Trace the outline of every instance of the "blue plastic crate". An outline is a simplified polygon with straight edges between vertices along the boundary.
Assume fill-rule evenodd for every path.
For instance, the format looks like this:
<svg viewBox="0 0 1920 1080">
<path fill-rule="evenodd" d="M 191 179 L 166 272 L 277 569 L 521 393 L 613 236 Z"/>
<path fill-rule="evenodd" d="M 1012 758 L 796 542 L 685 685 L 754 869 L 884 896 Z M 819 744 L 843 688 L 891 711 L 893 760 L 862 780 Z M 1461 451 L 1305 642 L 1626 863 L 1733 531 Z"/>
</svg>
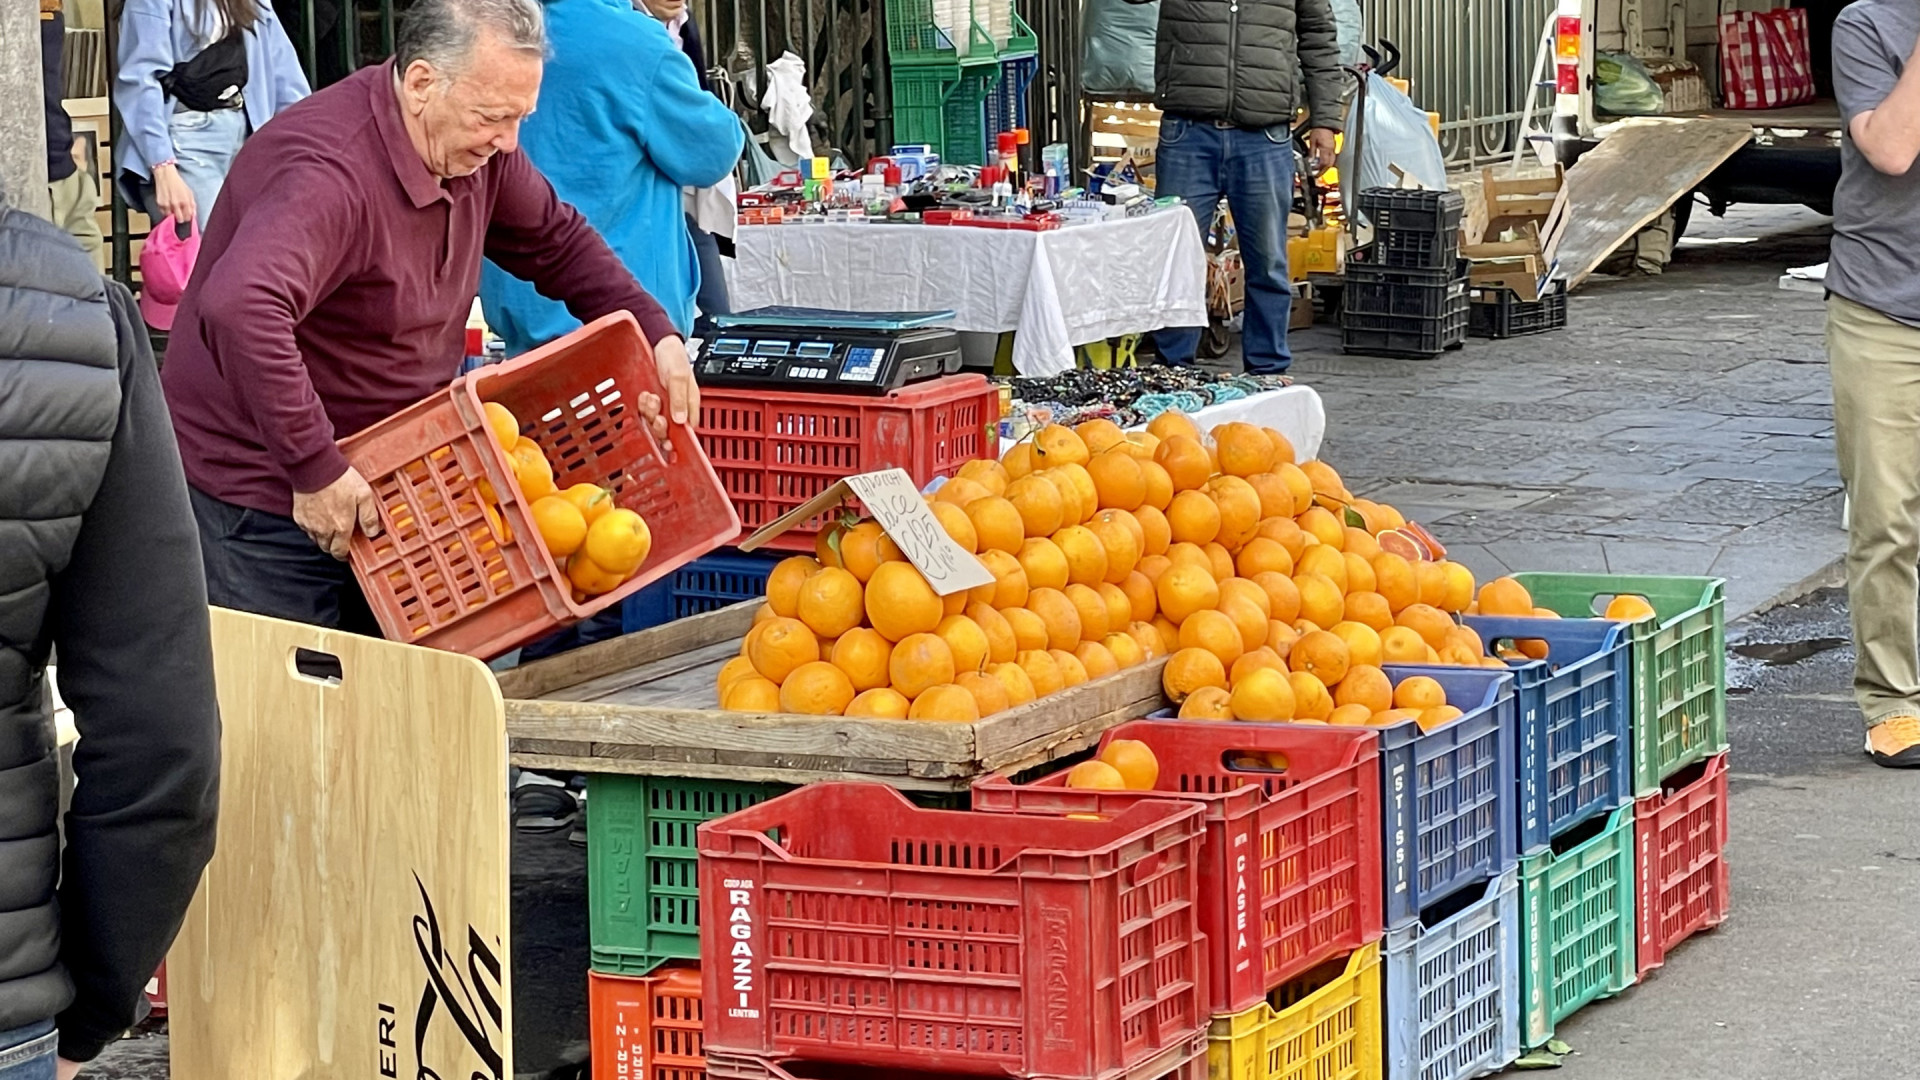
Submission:
<svg viewBox="0 0 1920 1080">
<path fill-rule="evenodd" d="M 1028 127 L 1028 90 L 1038 70 L 1038 57 L 1029 55 L 1002 59 L 1001 64 L 1001 77 L 985 101 L 988 137 L 1000 133 Z"/>
<path fill-rule="evenodd" d="M 765 556 L 725 552 L 703 556 L 677 570 L 674 574 L 637 592 L 622 604 L 622 630 L 627 633 L 765 596 L 767 579 L 782 556 Z"/>
<path fill-rule="evenodd" d="M 1631 672 L 1626 625 L 1604 620 L 1567 620 L 1465 616 L 1464 624 L 1479 634 L 1491 655 L 1496 642 L 1517 639 L 1545 640 L 1549 651 L 1546 660 L 1513 663 L 1518 703 L 1516 814 L 1520 855 L 1540 849 L 1575 825 L 1610 811 L 1633 796 Z"/>
<path fill-rule="evenodd" d="M 1388 932 L 1383 943 L 1386 1080 L 1465 1080 L 1494 1073 L 1518 1058 L 1521 1011 L 1520 962 L 1521 945 L 1518 868 L 1514 868 L 1489 881 L 1462 906 L 1430 925 L 1419 922 Z"/>
<path fill-rule="evenodd" d="M 1518 853 L 1514 833 L 1516 699 L 1512 673 L 1484 668 L 1441 668 L 1389 665 L 1383 669 L 1395 685 L 1412 675 L 1427 675 L 1440 683 L 1450 703 L 1464 711 L 1460 718 L 1426 733 L 1413 720 L 1380 729 L 1385 907 L 1385 925 L 1390 929 L 1414 921 L 1422 911 L 1466 886 L 1497 876 L 1515 865 Z"/>
</svg>

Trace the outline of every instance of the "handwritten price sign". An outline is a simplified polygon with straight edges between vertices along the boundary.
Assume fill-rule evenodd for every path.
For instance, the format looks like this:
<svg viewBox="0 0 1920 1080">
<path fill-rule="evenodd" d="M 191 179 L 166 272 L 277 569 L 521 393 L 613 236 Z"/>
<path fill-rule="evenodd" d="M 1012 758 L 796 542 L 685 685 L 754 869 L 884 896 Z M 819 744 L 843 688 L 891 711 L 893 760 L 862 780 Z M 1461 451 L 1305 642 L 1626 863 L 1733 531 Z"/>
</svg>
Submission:
<svg viewBox="0 0 1920 1080">
<path fill-rule="evenodd" d="M 995 581 L 993 575 L 974 555 L 956 543 L 941 526 L 904 470 L 893 469 L 849 477 L 844 481 L 909 560 L 942 597 Z"/>
</svg>

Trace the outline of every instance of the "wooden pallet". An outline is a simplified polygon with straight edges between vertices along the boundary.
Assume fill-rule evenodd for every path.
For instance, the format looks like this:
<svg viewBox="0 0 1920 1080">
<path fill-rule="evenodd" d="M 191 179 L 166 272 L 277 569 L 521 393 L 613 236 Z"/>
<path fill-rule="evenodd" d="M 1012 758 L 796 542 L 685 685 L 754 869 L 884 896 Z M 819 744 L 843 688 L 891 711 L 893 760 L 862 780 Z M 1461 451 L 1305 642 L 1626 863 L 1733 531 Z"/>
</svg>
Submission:
<svg viewBox="0 0 1920 1080">
<path fill-rule="evenodd" d="M 989 771 L 1021 771 L 1091 747 L 1106 729 L 1162 707 L 1161 660 L 1143 664 L 969 724 L 733 712 L 717 709 L 714 674 L 737 650 L 759 604 L 750 601 L 518 667 L 500 675 L 512 763 L 529 768 L 579 772 L 682 776 L 799 784 L 832 779 L 869 779 L 909 790 L 958 791 Z"/>
</svg>

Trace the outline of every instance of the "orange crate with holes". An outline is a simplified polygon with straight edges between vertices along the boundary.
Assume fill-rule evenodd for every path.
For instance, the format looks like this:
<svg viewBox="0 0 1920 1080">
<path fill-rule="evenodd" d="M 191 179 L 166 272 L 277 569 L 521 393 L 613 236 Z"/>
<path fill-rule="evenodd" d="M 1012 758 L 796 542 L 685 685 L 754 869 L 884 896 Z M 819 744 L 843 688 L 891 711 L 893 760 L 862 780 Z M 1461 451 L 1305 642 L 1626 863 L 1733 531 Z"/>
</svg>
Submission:
<svg viewBox="0 0 1920 1080">
<path fill-rule="evenodd" d="M 999 390 L 981 374 L 958 374 L 913 384 L 880 396 L 717 388 L 703 388 L 698 434 L 739 514 L 743 537 L 808 501 L 845 476 L 896 467 L 904 469 L 917 486 L 955 473 L 966 461 L 998 455 Z M 767 542 L 767 550 L 810 551 L 828 515 L 822 515 Z"/>
<path fill-rule="evenodd" d="M 651 975 L 637 978 L 590 972 L 588 977 L 592 1080 L 701 1080 L 706 1074 L 703 1040 L 702 972 L 695 966 L 661 968 Z"/>
<path fill-rule="evenodd" d="M 666 398 L 649 347 L 632 316 L 621 311 L 504 364 L 478 368 L 444 390 L 339 443 L 348 460 L 373 487 L 383 531 L 376 539 L 355 534 L 351 556 L 355 575 L 385 635 L 391 640 L 491 658 L 613 606 L 634 592 L 737 536 L 740 526 L 733 505 L 690 426 L 674 426 L 665 441 L 655 440 L 639 410 L 643 394 Z M 576 603 L 563 569 L 540 542 L 508 458 L 491 436 L 481 406 L 496 400 L 520 419 L 521 433 L 543 447 L 559 488 L 588 481 L 609 489 L 616 505 L 637 511 L 651 527 L 652 550 L 640 570 L 615 590 Z M 484 479 L 496 494 L 504 528 L 497 532 L 483 511 L 477 485 Z"/>
</svg>

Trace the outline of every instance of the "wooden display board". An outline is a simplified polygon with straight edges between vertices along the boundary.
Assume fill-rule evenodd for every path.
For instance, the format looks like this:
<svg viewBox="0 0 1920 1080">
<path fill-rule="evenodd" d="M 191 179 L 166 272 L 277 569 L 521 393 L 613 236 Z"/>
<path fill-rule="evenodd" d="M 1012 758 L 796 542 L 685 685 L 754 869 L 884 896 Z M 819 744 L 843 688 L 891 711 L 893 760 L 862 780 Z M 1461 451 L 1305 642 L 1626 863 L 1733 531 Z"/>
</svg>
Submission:
<svg viewBox="0 0 1920 1080">
<path fill-rule="evenodd" d="M 986 772 L 1023 770 L 1087 748 L 1108 728 L 1165 706 L 1160 680 L 1165 659 L 1150 661 L 970 723 L 745 713 L 717 709 L 715 679 L 719 667 L 734 655 L 761 602 L 748 601 L 531 663 L 500 674 L 512 762 L 523 767 L 567 771 L 677 776 L 799 784 L 836 779 L 875 780 L 907 790 L 958 791 Z"/>
<path fill-rule="evenodd" d="M 213 639 L 223 732 L 221 812 L 216 853 L 168 960 L 172 1075 L 190 1080 L 362 1080 L 379 1077 L 504 1078 L 512 1073 L 512 1024 L 509 979 L 509 819 L 501 696 L 488 668 L 472 658 L 215 609 Z M 333 660 L 338 680 L 314 676 Z"/>
</svg>

